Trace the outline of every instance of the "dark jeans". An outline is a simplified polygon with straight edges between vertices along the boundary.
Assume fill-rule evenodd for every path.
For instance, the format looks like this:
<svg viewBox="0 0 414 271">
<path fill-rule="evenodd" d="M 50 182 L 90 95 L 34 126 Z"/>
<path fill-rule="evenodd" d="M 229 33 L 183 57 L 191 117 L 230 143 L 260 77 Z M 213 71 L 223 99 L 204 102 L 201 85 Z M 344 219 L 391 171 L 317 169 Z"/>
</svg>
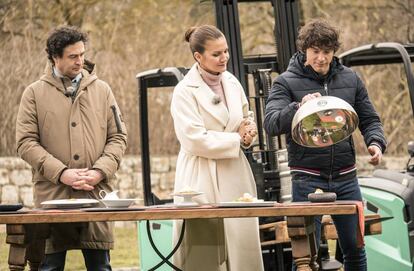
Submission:
<svg viewBox="0 0 414 271">
<path fill-rule="evenodd" d="M 362 201 L 362 198 L 358 182 L 356 177 L 345 181 L 337 182 L 333 181 L 329 182 L 326 180 L 316 176 L 304 175 L 297 175 L 292 178 L 292 201 L 296 202 L 301 201 L 308 201 L 307 197 L 309 193 L 313 193 L 317 188 L 321 189 L 325 192 L 336 192 L 338 200 L 355 200 Z M 331 215 L 338 234 L 339 244 L 342 250 L 344 259 L 344 271 L 367 271 L 367 264 L 365 250 L 364 248 L 357 248 L 357 234 L 358 216 L 356 215 Z M 315 217 L 316 233 L 316 239 L 319 247 L 321 231 L 321 216 Z"/>
<path fill-rule="evenodd" d="M 110 255 L 109 250 L 86 249 L 82 249 L 82 253 L 84 258 L 86 267 L 88 271 L 111 271 L 110 260 Z M 63 252 L 59 252 L 51 254 L 46 254 L 44 259 L 41 264 L 39 271 L 63 271 L 65 266 L 66 251 L 61 251 Z"/>
</svg>

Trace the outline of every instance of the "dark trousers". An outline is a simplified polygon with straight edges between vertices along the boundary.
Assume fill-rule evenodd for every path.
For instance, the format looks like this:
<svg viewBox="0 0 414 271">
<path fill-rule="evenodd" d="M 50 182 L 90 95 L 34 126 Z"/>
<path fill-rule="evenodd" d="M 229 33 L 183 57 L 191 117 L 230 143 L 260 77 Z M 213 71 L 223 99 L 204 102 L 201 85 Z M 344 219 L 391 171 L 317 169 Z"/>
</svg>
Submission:
<svg viewBox="0 0 414 271">
<path fill-rule="evenodd" d="M 337 195 L 337 200 L 353 200 L 362 201 L 362 198 L 357 178 L 354 178 L 344 181 L 337 182 L 333 181 L 329 182 L 326 180 L 316 176 L 304 175 L 297 175 L 292 178 L 292 202 L 304 201 L 308 201 L 308 194 L 315 192 L 316 189 L 321 189 L 325 192 L 335 192 Z M 331 215 L 338 234 L 338 241 L 343 253 L 344 261 L 344 271 L 367 271 L 367 263 L 365 249 L 357 247 L 358 214 L 352 215 Z M 315 233 L 318 246 L 320 241 L 321 231 L 321 215 L 315 218 L 316 233 Z M 295 266 L 293 270 L 296 270 Z"/>
<path fill-rule="evenodd" d="M 87 249 L 82 249 L 82 253 L 84 258 L 86 267 L 88 271 L 111 271 L 110 260 L 110 255 L 109 250 Z M 45 257 L 40 266 L 40 271 L 63 271 L 65 266 L 66 252 L 68 251 L 64 251 L 51 254 L 46 254 Z"/>
</svg>

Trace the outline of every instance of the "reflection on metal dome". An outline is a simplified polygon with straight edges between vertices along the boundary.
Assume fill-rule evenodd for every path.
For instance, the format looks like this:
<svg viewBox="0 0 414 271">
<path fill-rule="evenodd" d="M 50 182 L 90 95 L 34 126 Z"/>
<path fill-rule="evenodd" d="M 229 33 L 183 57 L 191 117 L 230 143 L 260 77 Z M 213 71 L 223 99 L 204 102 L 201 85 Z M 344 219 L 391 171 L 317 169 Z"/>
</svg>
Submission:
<svg viewBox="0 0 414 271">
<path fill-rule="evenodd" d="M 350 104 L 339 98 L 331 96 L 323 96 L 308 101 L 301 106 L 294 116 L 292 123 L 292 139 L 298 144 L 307 147 L 317 148 L 330 146 L 343 140 L 350 136 L 355 131 L 358 126 L 359 119 L 355 111 Z"/>
</svg>

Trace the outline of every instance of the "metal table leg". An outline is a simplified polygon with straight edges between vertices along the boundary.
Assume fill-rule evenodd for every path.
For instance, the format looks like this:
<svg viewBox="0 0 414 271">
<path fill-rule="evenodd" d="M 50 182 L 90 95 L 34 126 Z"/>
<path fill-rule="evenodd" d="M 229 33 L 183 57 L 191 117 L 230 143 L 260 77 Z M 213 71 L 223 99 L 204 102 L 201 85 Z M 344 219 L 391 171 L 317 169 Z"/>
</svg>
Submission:
<svg viewBox="0 0 414 271">
<path fill-rule="evenodd" d="M 178 249 L 182 242 L 184 236 L 185 228 L 185 220 L 183 220 L 183 222 L 181 230 L 179 239 L 177 243 L 171 252 L 165 257 L 162 254 L 158 249 L 155 244 L 152 238 L 150 227 L 150 222 L 151 221 L 147 220 L 146 225 L 148 237 L 151 245 L 154 250 L 157 254 L 162 260 L 162 261 L 150 269 L 148 270 L 151 271 L 155 270 L 161 266 L 165 263 L 167 264 L 175 270 L 178 271 L 183 271 L 177 267 L 168 260 L 174 255 L 174 254 Z"/>
</svg>

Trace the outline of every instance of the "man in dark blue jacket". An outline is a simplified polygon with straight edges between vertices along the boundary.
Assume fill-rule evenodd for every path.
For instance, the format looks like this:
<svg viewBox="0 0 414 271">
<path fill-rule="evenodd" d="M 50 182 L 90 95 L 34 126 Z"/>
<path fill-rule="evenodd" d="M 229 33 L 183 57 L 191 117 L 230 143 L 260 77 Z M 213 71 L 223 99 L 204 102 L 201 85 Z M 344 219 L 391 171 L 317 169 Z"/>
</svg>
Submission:
<svg viewBox="0 0 414 271">
<path fill-rule="evenodd" d="M 309 148 L 298 145 L 292 140 L 291 133 L 292 119 L 299 107 L 311 99 L 324 95 L 334 96 L 342 99 L 349 103 L 357 112 L 359 119 L 359 127 L 371 156 L 369 163 L 376 165 L 380 162 L 387 145 L 380 120 L 369 98 L 364 84 L 355 72 L 339 63 L 338 59 L 334 55 L 340 46 L 339 39 L 339 31 L 324 20 L 316 19 L 309 22 L 300 29 L 297 41 L 298 52 L 291 58 L 287 71 L 278 76 L 273 83 L 266 106 L 264 125 L 267 133 L 273 136 L 286 134 L 289 164 L 292 175 L 292 201 L 307 201 L 308 194 L 313 192 L 317 189 L 321 189 L 325 192 L 336 192 L 338 200 L 362 200 L 361 194 L 356 175 L 355 156 L 355 148 L 351 137 L 329 147 L 317 148 Z M 357 227 L 358 219 L 357 215 L 348 215 L 344 216 L 332 216 L 338 233 L 339 240 L 344 256 L 345 270 L 367 270 L 365 250 L 357 245 Z M 315 238 L 320 239 L 320 216 L 316 220 L 317 229 Z"/>
</svg>

